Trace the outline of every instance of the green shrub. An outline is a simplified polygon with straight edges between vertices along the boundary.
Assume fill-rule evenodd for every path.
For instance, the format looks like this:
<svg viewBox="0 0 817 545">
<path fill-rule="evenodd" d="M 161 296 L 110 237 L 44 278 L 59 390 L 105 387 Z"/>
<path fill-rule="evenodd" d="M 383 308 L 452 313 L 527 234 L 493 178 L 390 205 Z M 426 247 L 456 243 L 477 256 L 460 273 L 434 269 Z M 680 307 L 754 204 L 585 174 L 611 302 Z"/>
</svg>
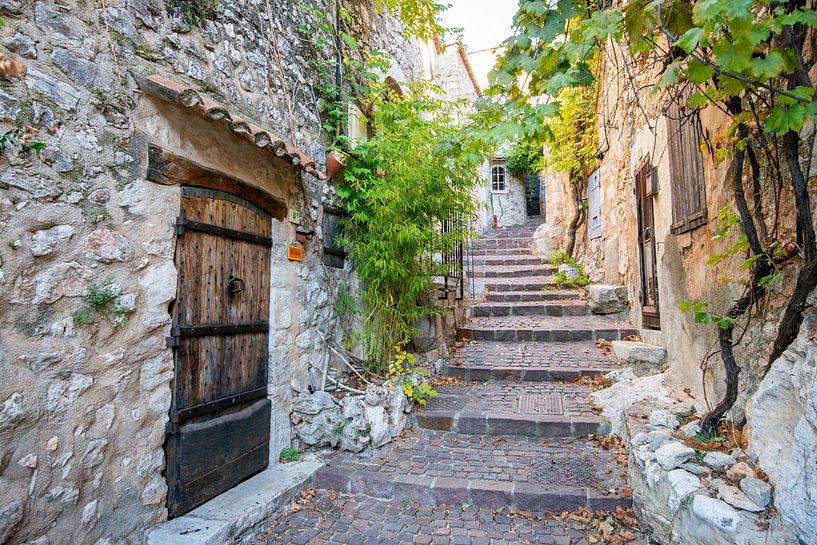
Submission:
<svg viewBox="0 0 817 545">
<path fill-rule="evenodd" d="M 300 460 L 301 451 L 295 448 L 285 447 L 280 451 L 279 456 L 279 461 L 282 463 L 296 462 Z"/>
</svg>

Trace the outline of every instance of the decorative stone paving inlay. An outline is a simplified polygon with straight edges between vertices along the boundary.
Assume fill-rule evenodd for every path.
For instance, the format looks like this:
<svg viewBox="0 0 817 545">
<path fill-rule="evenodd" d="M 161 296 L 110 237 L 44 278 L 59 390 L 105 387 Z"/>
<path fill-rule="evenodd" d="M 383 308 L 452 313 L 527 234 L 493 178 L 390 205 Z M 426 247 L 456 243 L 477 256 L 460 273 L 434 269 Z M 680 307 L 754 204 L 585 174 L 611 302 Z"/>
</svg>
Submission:
<svg viewBox="0 0 817 545">
<path fill-rule="evenodd" d="M 562 415 L 564 412 L 561 395 L 552 392 L 552 394 L 536 395 L 521 395 L 517 398 L 516 413 L 522 414 Z"/>
</svg>

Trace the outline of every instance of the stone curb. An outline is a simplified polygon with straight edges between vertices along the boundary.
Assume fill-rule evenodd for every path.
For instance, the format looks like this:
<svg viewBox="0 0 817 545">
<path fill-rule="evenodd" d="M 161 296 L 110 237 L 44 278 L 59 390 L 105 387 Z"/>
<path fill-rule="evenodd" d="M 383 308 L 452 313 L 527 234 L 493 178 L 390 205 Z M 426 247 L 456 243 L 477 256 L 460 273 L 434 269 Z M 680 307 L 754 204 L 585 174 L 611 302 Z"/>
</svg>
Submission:
<svg viewBox="0 0 817 545">
<path fill-rule="evenodd" d="M 532 256 L 504 257 L 480 256 L 474 258 L 474 267 L 504 266 L 531 265 L 541 265 L 545 266 L 550 264 L 547 259 Z"/>
<path fill-rule="evenodd" d="M 516 305 L 508 303 L 491 303 L 475 305 L 471 307 L 471 312 L 473 317 L 494 317 L 517 316 L 527 316 L 540 315 L 561 317 L 562 316 L 585 316 L 590 314 L 589 304 L 581 301 L 568 301 L 570 302 L 544 303 L 529 305 Z"/>
<path fill-rule="evenodd" d="M 541 290 L 525 291 L 518 291 L 494 292 L 488 292 L 485 297 L 488 302 L 512 303 L 515 302 L 533 302 L 563 300 L 577 300 L 579 293 L 574 291 L 545 291 Z"/>
<path fill-rule="evenodd" d="M 462 410 L 462 411 L 425 409 L 416 414 L 417 423 L 422 428 L 453 432 L 472 435 L 513 436 L 545 438 L 576 438 L 589 435 L 604 435 L 609 432 L 610 426 L 606 419 L 599 417 L 532 415 L 499 412 L 490 413 Z"/>
<path fill-rule="evenodd" d="M 350 470 L 326 465 L 316 471 L 315 486 L 344 493 L 357 494 L 393 501 L 412 501 L 425 505 L 458 505 L 467 504 L 478 507 L 495 509 L 500 507 L 541 512 L 553 512 L 572 511 L 579 508 L 614 510 L 617 505 L 628 509 L 632 504 L 632 500 L 619 495 L 605 495 L 600 491 L 585 487 L 563 487 L 558 485 L 441 477 L 431 477 L 419 475 L 386 475 L 367 470 Z"/>
<path fill-rule="evenodd" d="M 515 270 L 494 270 L 491 266 L 481 265 L 475 265 L 473 273 L 474 278 L 493 278 L 497 279 L 502 278 L 532 277 L 544 274 L 550 275 L 555 274 L 556 270 L 553 266 L 545 265 L 538 266 L 532 265 L 526 265 L 519 269 Z"/>
<path fill-rule="evenodd" d="M 454 366 L 445 366 L 446 375 L 454 377 L 458 377 L 468 381 L 478 381 L 503 380 L 533 382 L 548 382 L 571 381 L 583 376 L 590 376 L 607 373 L 615 368 L 580 368 L 582 369 L 555 367 L 510 367 Z"/>
<path fill-rule="evenodd" d="M 491 256 L 503 256 L 508 254 L 508 249 L 496 248 L 484 249 L 486 248 L 481 248 L 470 251 L 474 257 Z M 527 247 L 521 247 L 517 248 L 510 248 L 514 250 L 513 253 L 517 255 L 532 255 L 531 250 Z"/>
<path fill-rule="evenodd" d="M 589 341 L 598 339 L 615 340 L 620 340 L 630 335 L 637 335 L 637 330 L 633 328 L 587 329 L 473 329 L 464 327 L 457 330 L 457 336 L 462 339 L 468 339 L 480 341 L 534 341 L 557 342 Z"/>
<path fill-rule="evenodd" d="M 484 284 L 485 288 L 490 292 L 517 291 L 545 291 L 551 289 L 566 290 L 570 289 L 570 285 L 555 283 L 555 276 L 547 276 L 540 279 L 522 282 L 514 281 L 514 279 L 507 279 L 507 282 L 492 282 Z M 529 277 L 519 277 L 522 278 L 531 278 Z"/>
</svg>

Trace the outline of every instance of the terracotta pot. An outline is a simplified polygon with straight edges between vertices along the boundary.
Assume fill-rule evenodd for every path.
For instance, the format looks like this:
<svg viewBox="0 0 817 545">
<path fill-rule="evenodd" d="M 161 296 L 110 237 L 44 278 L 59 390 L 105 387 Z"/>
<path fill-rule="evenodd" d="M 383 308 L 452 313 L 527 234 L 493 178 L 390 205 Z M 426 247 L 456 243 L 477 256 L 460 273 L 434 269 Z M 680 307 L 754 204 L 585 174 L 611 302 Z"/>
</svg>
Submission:
<svg viewBox="0 0 817 545">
<path fill-rule="evenodd" d="M 348 164 L 350 156 L 344 152 L 339 150 L 332 150 L 327 156 L 327 176 L 330 178 L 344 171 Z"/>
</svg>

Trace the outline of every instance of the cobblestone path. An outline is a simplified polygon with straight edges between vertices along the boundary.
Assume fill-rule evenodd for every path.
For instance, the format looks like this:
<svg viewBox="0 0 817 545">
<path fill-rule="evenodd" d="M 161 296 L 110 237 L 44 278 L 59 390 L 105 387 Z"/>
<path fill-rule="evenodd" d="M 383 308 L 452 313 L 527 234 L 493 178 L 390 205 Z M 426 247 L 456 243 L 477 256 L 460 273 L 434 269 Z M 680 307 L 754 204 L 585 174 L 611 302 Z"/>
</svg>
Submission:
<svg viewBox="0 0 817 545">
<path fill-rule="evenodd" d="M 553 284 L 552 269 L 546 261 L 532 256 L 528 250 L 533 224 L 497 231 L 492 238 L 483 241 L 476 255 L 476 274 L 486 286 L 485 300 L 471 308 L 470 319 L 457 333 L 461 340 L 445 368 L 453 383 L 437 388 L 440 394 L 417 414 L 418 427 L 366 457 L 334 451 L 324 458 L 325 465 L 316 473 L 316 489 L 307 491 L 298 503 L 272 526 L 258 543 L 373 545 L 426 544 L 495 545 L 507 544 L 614 545 L 648 543 L 632 526 L 630 493 L 626 483 L 626 455 L 604 436 L 610 426 L 586 401 L 590 390 L 573 382 L 583 376 L 601 374 L 618 366 L 593 343 L 597 339 L 619 339 L 636 332 L 628 325 L 591 314 L 580 293 Z"/>
</svg>

